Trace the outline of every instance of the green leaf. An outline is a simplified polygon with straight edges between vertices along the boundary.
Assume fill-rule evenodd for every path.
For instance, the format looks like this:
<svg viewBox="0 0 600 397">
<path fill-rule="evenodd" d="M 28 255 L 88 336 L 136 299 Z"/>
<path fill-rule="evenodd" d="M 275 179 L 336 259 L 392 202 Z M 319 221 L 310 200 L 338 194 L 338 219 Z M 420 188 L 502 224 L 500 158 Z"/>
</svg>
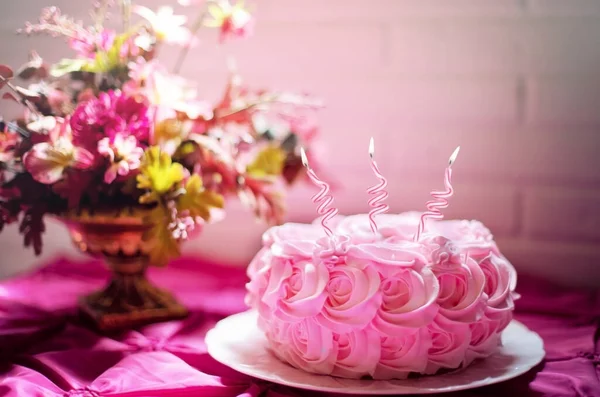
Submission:
<svg viewBox="0 0 600 397">
<path fill-rule="evenodd" d="M 54 77 L 60 77 L 64 75 L 69 73 L 83 70 L 89 62 L 83 59 L 63 59 L 57 63 L 58 64 L 53 65 L 50 71 L 50 75 Z"/>
<path fill-rule="evenodd" d="M 261 178 L 277 176 L 281 174 L 286 156 L 285 152 L 281 148 L 274 146 L 269 146 L 259 152 L 255 160 L 247 166 L 247 171 L 250 176 L 257 178 Z"/>
<path fill-rule="evenodd" d="M 203 188 L 202 181 L 199 175 L 194 174 L 187 181 L 185 189 L 186 193 L 178 198 L 178 210 L 187 210 L 192 217 L 201 217 L 206 221 L 210 221 L 210 212 L 211 208 L 224 208 L 224 200 L 223 196 L 216 192 Z"/>
<path fill-rule="evenodd" d="M 169 222 L 168 209 L 160 204 L 145 217 L 144 222 L 149 228 L 144 234 L 143 239 L 151 244 L 151 248 L 149 255 L 149 260 L 151 265 L 158 266 L 166 266 L 170 260 L 180 256 L 180 247 L 179 243 L 173 236 L 168 226 Z"/>
<path fill-rule="evenodd" d="M 132 33 L 128 32 L 123 34 L 116 36 L 112 46 L 107 52 L 97 52 L 94 61 L 86 65 L 83 70 L 95 73 L 103 73 L 108 72 L 122 65 L 121 51 L 127 40 L 131 37 Z"/>
</svg>

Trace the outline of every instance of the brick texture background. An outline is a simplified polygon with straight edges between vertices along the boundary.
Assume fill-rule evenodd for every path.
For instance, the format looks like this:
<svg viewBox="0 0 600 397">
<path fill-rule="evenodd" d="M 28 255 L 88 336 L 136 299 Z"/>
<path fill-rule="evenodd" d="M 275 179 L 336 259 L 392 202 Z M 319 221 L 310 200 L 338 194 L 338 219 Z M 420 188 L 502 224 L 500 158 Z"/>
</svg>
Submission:
<svg viewBox="0 0 600 397">
<path fill-rule="evenodd" d="M 203 44 L 193 52 L 181 73 L 197 81 L 202 95 L 216 99 L 225 80 L 226 59 L 233 55 L 243 76 L 251 85 L 311 92 L 323 98 L 328 106 L 320 115 L 326 165 L 344 186 L 335 197 L 342 213 L 367 212 L 366 188 L 374 181 L 368 163 L 367 148 L 370 135 L 376 138 L 378 163 L 390 182 L 390 204 L 393 211 L 422 209 L 431 189 L 441 186 L 447 157 L 458 144 L 463 147 L 453 173 L 456 192 L 446 216 L 481 219 L 494 232 L 502 249 L 522 273 L 538 273 L 563 282 L 600 286 L 600 0 L 255 0 L 258 27 L 252 39 L 216 47 L 213 31 L 201 35 Z M 243 265 L 256 250 L 263 227 L 233 203 L 227 221 L 209 227 L 200 239 L 189 243 L 186 250 Z M 48 0 L 2 1 L 0 20 L 0 53 L 3 62 L 18 65 L 34 47 L 50 60 L 70 54 L 68 48 L 56 39 L 14 37 L 14 30 L 35 17 Z M 45 256 L 36 259 L 21 250 L 14 228 L 0 236 L 0 277 L 37 264 L 62 251 L 75 256 L 60 225 L 50 224 Z M 310 187 L 291 191 L 289 220 L 306 221 L 314 217 Z M 53 0 L 54 4 L 79 17 L 85 19 L 88 3 Z M 176 49 L 164 49 L 163 58 L 169 65 L 176 54 Z M 222 240 L 235 237 L 236 251 Z M 141 1 L 142 5 L 157 6 L 160 0 Z"/>
</svg>

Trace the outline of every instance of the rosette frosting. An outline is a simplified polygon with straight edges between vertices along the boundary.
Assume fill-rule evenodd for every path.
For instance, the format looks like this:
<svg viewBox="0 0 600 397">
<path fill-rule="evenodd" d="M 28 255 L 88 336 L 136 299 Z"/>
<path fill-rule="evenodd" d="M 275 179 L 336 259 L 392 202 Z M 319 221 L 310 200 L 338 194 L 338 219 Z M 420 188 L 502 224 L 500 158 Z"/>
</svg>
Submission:
<svg viewBox="0 0 600 397">
<path fill-rule="evenodd" d="M 269 229 L 263 236 L 263 247 L 248 267 L 247 304 L 259 312 L 259 326 L 264 332 L 273 353 L 282 360 L 305 371 L 348 378 L 401 379 L 413 374 L 434 374 L 443 369 L 455 369 L 492 354 L 501 342 L 501 333 L 511 321 L 515 297 L 516 273 L 512 265 L 499 251 L 489 230 L 478 221 L 443 221 L 432 223 L 419 242 L 412 242 L 421 213 L 410 212 L 397 215 L 378 215 L 378 232 L 372 233 L 367 215 L 339 216 L 332 220 L 333 236 L 326 236 L 320 224 L 287 224 Z"/>
</svg>

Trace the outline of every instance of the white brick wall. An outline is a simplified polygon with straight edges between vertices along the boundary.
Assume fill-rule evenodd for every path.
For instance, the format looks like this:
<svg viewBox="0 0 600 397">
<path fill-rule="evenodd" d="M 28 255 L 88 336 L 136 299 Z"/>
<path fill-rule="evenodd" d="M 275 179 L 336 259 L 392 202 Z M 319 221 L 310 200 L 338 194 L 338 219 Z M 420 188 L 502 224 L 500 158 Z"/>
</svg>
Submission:
<svg viewBox="0 0 600 397">
<path fill-rule="evenodd" d="M 324 98 L 328 107 L 322 112 L 323 142 L 329 149 L 326 163 L 344 186 L 335 199 L 343 213 L 367 211 L 365 189 L 373 181 L 366 153 L 369 136 L 376 137 L 378 162 L 390 181 L 390 205 L 394 211 L 423 208 L 430 189 L 440 187 L 446 159 L 456 145 L 464 147 L 454 171 L 456 192 L 447 216 L 482 219 L 499 238 L 502 248 L 523 273 L 538 273 L 565 282 L 600 285 L 600 49 L 600 0 L 255 0 L 259 19 L 255 36 L 249 41 L 216 47 L 214 33 L 202 35 L 204 51 L 197 51 L 182 70 L 184 75 L 198 81 L 201 91 L 210 98 L 218 95 L 225 77 L 224 66 L 228 55 L 234 55 L 248 83 L 312 92 Z M 0 19 L 0 53 L 4 62 L 17 65 L 33 47 L 53 60 L 69 51 L 58 42 L 47 39 L 29 39 L 10 35 L 26 19 L 33 19 L 46 0 L 3 3 Z M 262 226 L 256 225 L 236 206 L 230 211 L 230 218 L 245 219 L 246 228 L 238 229 L 239 252 L 233 254 L 219 248 L 218 242 L 231 233 L 231 220 L 211 227 L 188 248 L 243 264 L 256 248 Z M 314 217 L 310 188 L 297 188 L 290 197 L 290 219 L 303 221 Z M 10 253 L 19 260 L 0 259 L 0 274 L 32 260 L 15 248 Z M 55 0 L 56 4 L 85 18 L 87 4 Z M 58 236 L 49 252 L 63 251 L 66 239 Z M 177 51 L 165 48 L 162 57 L 171 63 Z M 16 236 L 0 236 L 1 247 L 14 243 Z M 140 1 L 157 6 L 161 0 Z"/>
</svg>

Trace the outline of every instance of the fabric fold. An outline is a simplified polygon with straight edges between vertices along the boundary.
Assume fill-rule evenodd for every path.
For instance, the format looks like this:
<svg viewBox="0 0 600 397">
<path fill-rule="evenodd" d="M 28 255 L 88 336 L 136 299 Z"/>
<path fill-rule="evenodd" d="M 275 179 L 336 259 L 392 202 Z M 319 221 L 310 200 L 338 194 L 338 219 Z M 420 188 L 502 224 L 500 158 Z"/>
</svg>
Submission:
<svg viewBox="0 0 600 397">
<path fill-rule="evenodd" d="M 245 269 L 223 267 L 203 261 L 183 258 L 166 269 L 151 269 L 148 276 L 157 284 L 172 291 L 190 308 L 191 314 L 187 319 L 150 325 L 115 335 L 101 335 L 85 327 L 75 318 L 77 297 L 102 286 L 109 275 L 99 262 L 72 262 L 62 258 L 32 273 L 0 282 L 0 397 L 108 397 L 199 396 L 288 397 L 305 395 L 331 397 L 331 394 L 309 392 L 252 379 L 218 363 L 208 355 L 204 339 L 206 334 L 221 318 L 246 310 L 244 300 Z M 560 288 L 536 279 L 520 276 L 517 291 L 522 297 L 516 304 L 516 319 L 540 334 L 544 341 L 547 354 L 544 362 L 523 376 L 499 384 L 456 394 L 467 396 L 596 396 L 600 390 L 600 330 L 600 292 Z"/>
</svg>

